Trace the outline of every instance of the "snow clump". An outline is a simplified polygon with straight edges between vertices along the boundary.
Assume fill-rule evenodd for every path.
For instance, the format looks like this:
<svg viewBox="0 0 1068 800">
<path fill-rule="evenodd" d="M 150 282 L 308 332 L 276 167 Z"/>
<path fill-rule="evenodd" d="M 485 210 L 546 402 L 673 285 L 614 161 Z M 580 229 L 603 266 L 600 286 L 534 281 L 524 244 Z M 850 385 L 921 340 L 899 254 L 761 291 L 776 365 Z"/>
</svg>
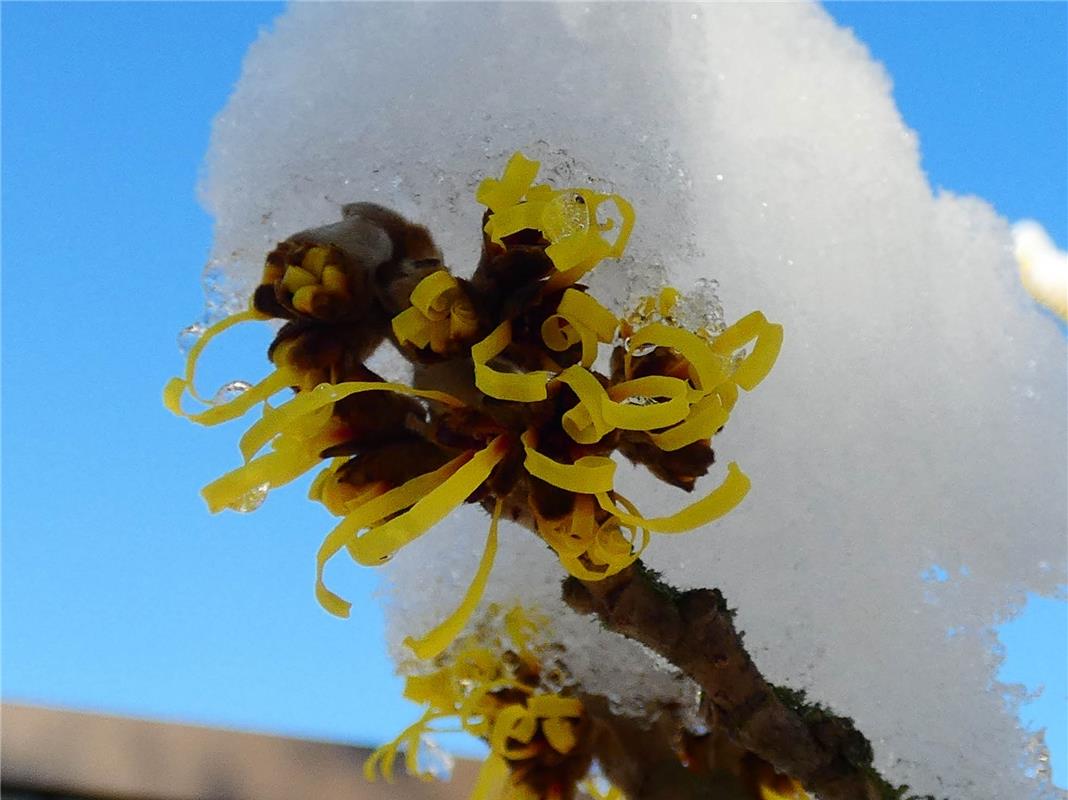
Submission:
<svg viewBox="0 0 1068 800">
<path fill-rule="evenodd" d="M 891 780 L 952 800 L 998 800 L 1061 796 L 1034 776 L 1012 689 L 995 681 L 1000 659 L 993 627 L 1020 610 L 1027 593 L 1062 593 L 1066 558 L 1066 452 L 1065 341 L 1054 320 L 1038 312 L 1017 280 L 1010 226 L 980 199 L 933 192 L 919 166 L 918 143 L 892 102 L 890 79 L 854 37 L 815 5 L 296 4 L 251 48 L 232 98 L 215 123 L 202 198 L 217 220 L 211 278 L 222 306 L 246 297 L 272 244 L 295 231 L 336 219 L 343 203 L 366 199 L 387 205 L 431 227 L 455 273 L 469 274 L 478 258 L 480 210 L 474 188 L 518 150 L 540 160 L 550 181 L 617 191 L 633 203 L 639 219 L 625 262 L 603 264 L 591 277 L 595 293 L 617 309 L 668 280 L 685 292 L 715 280 L 727 323 L 756 308 L 785 326 L 786 342 L 775 371 L 739 408 L 715 443 L 720 460 L 707 481 L 719 483 L 725 463 L 736 459 L 754 483 L 742 507 L 709 528 L 678 536 L 655 536 L 645 560 L 679 587 L 719 586 L 734 607 L 753 655 L 770 680 L 795 687 L 853 719 L 874 744 L 877 766 Z M 501 550 L 485 601 L 536 605 L 555 619 L 573 677 L 632 712 L 665 699 L 692 703 L 693 687 L 641 648 L 568 611 L 558 599 L 562 567 L 525 529 L 502 528 Z M 453 604 L 474 571 L 488 521 L 480 509 L 468 507 L 401 552 L 390 565 L 392 645 L 431 626 Z M 651 517 L 684 501 L 633 471 L 621 488 Z M 400 373 L 400 359 L 383 356 L 378 367 Z"/>
</svg>

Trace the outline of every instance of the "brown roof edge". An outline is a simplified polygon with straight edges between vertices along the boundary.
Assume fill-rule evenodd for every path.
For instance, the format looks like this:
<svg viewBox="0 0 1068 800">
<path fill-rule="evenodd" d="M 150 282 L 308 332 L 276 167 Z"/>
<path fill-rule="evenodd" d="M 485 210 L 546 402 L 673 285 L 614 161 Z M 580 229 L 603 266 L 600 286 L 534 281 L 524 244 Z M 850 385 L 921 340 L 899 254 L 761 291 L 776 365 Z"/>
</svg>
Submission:
<svg viewBox="0 0 1068 800">
<path fill-rule="evenodd" d="M 451 783 L 424 782 L 401 775 L 394 784 L 364 782 L 360 767 L 370 751 L 363 748 L 204 727 L 165 723 L 7 703 L 0 706 L 0 776 L 5 787 L 100 797 L 146 800 L 397 800 L 466 800 L 479 765 L 458 760 Z"/>
</svg>

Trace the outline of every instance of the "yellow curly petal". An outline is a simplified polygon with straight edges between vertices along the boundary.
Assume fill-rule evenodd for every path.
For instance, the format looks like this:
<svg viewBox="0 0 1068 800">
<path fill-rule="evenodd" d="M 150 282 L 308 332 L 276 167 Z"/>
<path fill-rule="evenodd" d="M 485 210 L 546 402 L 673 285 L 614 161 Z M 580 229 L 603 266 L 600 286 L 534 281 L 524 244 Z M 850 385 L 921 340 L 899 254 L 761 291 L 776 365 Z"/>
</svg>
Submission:
<svg viewBox="0 0 1068 800">
<path fill-rule="evenodd" d="M 672 348 L 690 363 L 691 376 L 697 388 L 706 393 L 710 392 L 728 376 L 729 362 L 725 355 L 713 350 L 709 343 L 696 334 L 686 330 L 661 323 L 653 323 L 637 331 L 628 341 L 628 353 L 632 354 L 638 348 L 648 345 Z"/>
<path fill-rule="evenodd" d="M 605 422 L 615 428 L 626 430 L 652 430 L 673 425 L 685 419 L 690 411 L 688 385 L 678 378 L 659 376 L 648 376 L 623 382 L 610 387 L 607 393 L 608 399 L 602 400 L 602 412 Z M 634 404 L 615 402 L 631 398 L 665 398 L 665 402 L 646 404 Z"/>
<path fill-rule="evenodd" d="M 632 538 L 625 537 L 617 519 L 610 519 L 599 528 L 588 550 L 589 557 L 592 562 L 606 566 L 606 575 L 614 574 L 634 562 L 641 554 L 648 543 L 650 534 L 647 529 L 629 526 L 632 532 Z M 635 542 L 635 531 L 640 531 L 641 545 Z"/>
<path fill-rule="evenodd" d="M 607 493 L 599 492 L 596 496 L 601 507 L 627 524 L 638 526 L 654 532 L 667 533 L 680 533 L 699 527 L 723 516 L 739 504 L 748 492 L 751 484 L 749 480 L 733 462 L 728 465 L 728 473 L 722 484 L 703 498 L 670 516 L 649 519 L 630 513 L 614 504 Z"/>
<path fill-rule="evenodd" d="M 397 314 L 391 322 L 394 334 L 401 345 L 410 343 L 421 349 L 429 345 L 434 352 L 446 353 L 451 341 L 468 339 L 478 331 L 478 317 L 456 278 L 446 270 L 437 270 L 420 281 L 410 295 L 412 306 Z"/>
<path fill-rule="evenodd" d="M 416 389 L 400 383 L 373 381 L 351 381 L 335 384 L 323 383 L 308 391 L 302 391 L 284 404 L 275 408 L 265 408 L 263 417 L 246 432 L 241 441 L 241 450 L 247 459 L 256 453 L 275 436 L 309 415 L 354 394 L 371 391 L 386 391 L 436 402 L 455 407 L 461 407 L 465 404 L 456 397 L 440 391 Z"/>
<path fill-rule="evenodd" d="M 540 200 L 530 200 L 520 204 L 505 208 L 493 214 L 487 221 L 484 229 L 494 243 L 502 244 L 504 238 L 515 233 L 525 230 L 540 230 L 542 216 L 546 203 Z"/>
<path fill-rule="evenodd" d="M 518 651 L 525 651 L 539 628 L 548 625 L 549 621 L 540 615 L 534 616 L 520 606 L 515 606 L 506 613 L 503 620 L 506 631 L 513 644 Z"/>
<path fill-rule="evenodd" d="M 511 156 L 500 179 L 488 178 L 481 182 L 476 192 L 476 200 L 490 209 L 494 213 L 519 203 L 530 188 L 540 168 L 540 162 L 528 159 L 519 151 Z"/>
<path fill-rule="evenodd" d="M 313 501 L 321 501 L 326 484 L 335 474 L 337 470 L 345 460 L 341 458 L 334 458 L 328 466 L 319 472 L 313 480 L 309 487 L 308 498 Z"/>
<path fill-rule="evenodd" d="M 421 280 L 412 291 L 410 298 L 412 305 L 431 320 L 436 321 L 446 319 L 449 307 L 449 293 L 457 289 L 459 285 L 455 277 L 445 270 L 438 270 L 430 274 Z"/>
<path fill-rule="evenodd" d="M 331 514 L 341 517 L 346 516 L 357 507 L 383 494 L 391 489 L 389 484 L 382 481 L 360 486 L 355 486 L 339 479 L 337 469 L 348 460 L 346 458 L 336 458 L 333 463 L 318 475 L 309 492 L 309 499 L 320 502 Z"/>
<path fill-rule="evenodd" d="M 597 581 L 617 573 L 637 560 L 649 543 L 650 534 L 647 529 L 626 525 L 631 531 L 630 539 L 624 535 L 618 519 L 613 517 L 606 521 L 586 539 L 584 548 L 577 552 L 567 552 L 556 548 L 562 564 L 570 574 L 582 580 Z M 616 499 L 632 514 L 637 514 L 637 509 L 624 498 L 620 496 Z M 580 518 L 579 504 L 572 517 L 576 526 Z M 581 511 L 592 519 L 592 506 L 589 511 Z M 556 547 L 553 540 L 546 537 L 550 544 Z"/>
<path fill-rule="evenodd" d="M 581 234 L 570 236 L 549 245 L 545 251 L 559 272 L 566 272 L 583 267 L 583 272 L 588 271 L 611 253 L 611 246 L 598 235 L 594 234 Z"/>
<path fill-rule="evenodd" d="M 530 474 L 564 490 L 589 494 L 611 491 L 616 465 L 612 459 L 598 456 L 588 456 L 580 458 L 573 464 L 565 464 L 554 460 L 536 451 L 532 432 L 526 431 L 521 438 L 526 456 L 524 466 Z"/>
<path fill-rule="evenodd" d="M 711 343 L 711 348 L 720 355 L 728 356 L 755 339 L 754 349 L 736 367 L 731 376 L 732 380 L 745 390 L 750 391 L 758 385 L 770 371 L 778 357 L 783 339 L 783 329 L 781 325 L 769 323 L 761 312 L 755 310 L 721 332 Z"/>
<path fill-rule="evenodd" d="M 447 479 L 420 498 L 408 511 L 370 530 L 353 542 L 350 551 L 357 562 L 369 566 L 380 564 L 398 550 L 417 538 L 442 520 L 454 509 L 465 501 L 486 479 L 505 454 L 503 437 L 497 437 L 484 449 L 475 453 Z"/>
<path fill-rule="evenodd" d="M 365 779 L 370 782 L 375 782 L 379 773 L 391 784 L 393 780 L 394 766 L 400 746 L 405 745 L 410 753 L 417 751 L 419 741 L 431 721 L 443 716 L 431 710 L 427 710 L 422 717 L 406 729 L 392 741 L 385 744 L 375 749 L 362 766 Z M 409 769 L 410 774 L 418 774 L 418 770 Z M 413 763 L 409 761 L 409 768 Z"/>
<path fill-rule="evenodd" d="M 725 408 L 722 396 L 714 393 L 703 398 L 692 406 L 686 419 L 673 427 L 659 433 L 650 433 L 650 437 L 656 446 L 665 451 L 674 451 L 693 443 L 709 439 L 725 424 L 729 417 L 729 411 Z"/>
<path fill-rule="evenodd" d="M 501 180 L 487 178 L 480 185 L 475 197 L 492 210 L 484 228 L 491 241 L 500 244 L 505 237 L 523 230 L 538 230 L 549 242 L 546 251 L 558 272 L 547 284 L 547 290 L 556 290 L 570 285 L 605 258 L 619 258 L 624 251 L 634 224 L 634 210 L 627 201 L 615 194 L 601 194 L 588 189 L 555 190 L 547 186 L 531 186 L 540 164 L 515 153 L 509 163 Z M 606 239 L 602 233 L 614 227 L 611 221 L 600 225 L 597 217 L 599 208 L 606 203 L 614 204 L 622 221 L 613 241 Z"/>
<path fill-rule="evenodd" d="M 460 604 L 444 621 L 420 638 L 406 637 L 404 643 L 422 660 L 432 660 L 445 650 L 457 637 L 470 619 L 478 605 L 484 592 L 497 550 L 497 530 L 502 504 L 498 499 L 493 513 L 484 551 L 475 575 Z"/>
<path fill-rule="evenodd" d="M 549 236 L 552 243 L 545 249 L 559 272 L 567 274 L 567 282 L 560 281 L 561 274 L 548 282 L 547 288 L 554 289 L 569 285 L 606 258 L 619 258 L 623 254 L 633 228 L 635 217 L 632 206 L 619 195 L 598 193 L 587 189 L 566 189 L 555 194 L 570 207 L 570 213 L 565 211 L 559 214 L 566 218 L 581 212 L 582 221 L 561 227 L 557 236 Z M 614 241 L 607 240 L 601 233 L 611 225 L 600 225 L 597 221 L 598 209 L 607 202 L 616 206 L 622 221 Z M 547 203 L 547 211 L 552 207 Z"/>
<path fill-rule="evenodd" d="M 544 735 L 549 745 L 558 752 L 565 755 L 573 750 L 578 742 L 574 724 L 569 720 L 557 717 L 544 720 L 541 726 Z"/>
<path fill-rule="evenodd" d="M 565 431 L 572 439 L 581 444 L 591 444 L 597 442 L 613 428 L 604 420 L 603 406 L 608 394 L 595 376 L 586 369 L 576 365 L 563 370 L 555 379 L 569 387 L 579 399 L 579 404 L 562 416 L 562 425 Z"/>
<path fill-rule="evenodd" d="M 681 295 L 679 291 L 672 287 L 665 287 L 660 293 L 657 299 L 657 310 L 662 317 L 669 317 L 673 314 Z"/>
<path fill-rule="evenodd" d="M 589 294 L 569 288 L 565 291 L 558 308 L 560 314 L 577 319 L 584 325 L 594 331 L 601 342 L 611 342 L 614 337 L 619 321 L 615 315 Z"/>
<path fill-rule="evenodd" d="M 446 668 L 438 670 L 426 675 L 413 675 L 406 678 L 403 696 L 408 699 L 418 704 L 427 706 L 434 709 L 452 712 L 458 698 L 455 689 L 450 670 Z"/>
<path fill-rule="evenodd" d="M 559 313 L 550 316 L 544 321 L 541 327 L 542 339 L 549 348 L 556 352 L 562 352 L 583 341 L 582 331 L 579 326 L 575 325 L 572 320 Z"/>
<path fill-rule="evenodd" d="M 497 399 L 521 402 L 535 402 L 546 399 L 547 395 L 546 383 L 553 374 L 546 371 L 537 371 L 526 373 L 509 373 L 496 370 L 488 366 L 488 362 L 504 351 L 511 342 L 511 323 L 505 320 L 490 334 L 471 348 L 471 355 L 474 363 L 475 385 L 482 393 Z"/>
<path fill-rule="evenodd" d="M 220 477 L 203 488 L 201 494 L 213 514 L 227 508 L 239 507 L 247 495 L 261 487 L 272 489 L 286 484 L 300 477 L 321 461 L 319 454 L 322 448 L 314 448 L 276 451 L 266 454 Z"/>
<path fill-rule="evenodd" d="M 560 520 L 549 520 L 542 517 L 532 505 L 532 511 L 536 521 L 539 535 L 551 546 L 561 559 L 575 559 L 585 553 L 592 544 L 597 533 L 597 525 L 595 515 L 595 500 L 591 495 L 581 494 L 575 496 L 575 504 L 572 513 Z"/>
<path fill-rule="evenodd" d="M 576 698 L 563 697 L 557 694 L 539 694 L 527 699 L 527 707 L 530 713 L 536 717 L 542 718 L 559 717 L 579 717 L 583 712 L 582 702 Z"/>
<path fill-rule="evenodd" d="M 533 690 L 528 686 L 512 678 L 504 678 L 476 685 L 472 688 L 465 688 L 469 695 L 459 704 L 456 715 L 461 719 L 463 730 L 483 738 L 488 738 L 492 728 L 492 722 L 502 705 L 492 694 L 504 690 L 522 695 L 530 695 Z M 471 682 L 476 684 L 484 678 L 477 677 Z M 458 679 L 462 681 L 464 677 L 457 675 Z"/>
<path fill-rule="evenodd" d="M 231 315 L 208 327 L 190 349 L 187 355 L 185 371 L 182 379 L 171 379 L 180 381 L 193 398 L 203 403 L 209 402 L 196 391 L 195 384 L 196 367 L 200 356 L 209 342 L 224 331 L 239 324 L 249 321 L 262 321 L 269 318 L 252 308 L 248 310 Z"/>
<path fill-rule="evenodd" d="M 450 308 L 449 325 L 449 332 L 451 339 L 466 340 L 474 336 L 478 328 L 478 317 L 470 301 L 465 297 L 457 297 Z"/>
<path fill-rule="evenodd" d="M 528 745 L 537 730 L 537 718 L 524 706 L 516 704 L 507 707 L 500 712 L 494 721 L 489 741 L 489 745 L 493 752 L 506 759 L 517 760 L 529 757 L 537 752 L 537 747 Z M 514 747 L 507 744 L 510 738 L 527 746 Z"/>
<path fill-rule="evenodd" d="M 508 744 L 510 739 L 525 745 L 532 740 L 540 725 L 550 745 L 562 753 L 570 752 L 577 742 L 572 723 L 567 719 L 580 717 L 583 712 L 582 702 L 574 698 L 566 698 L 556 694 L 536 694 L 527 698 L 526 705 L 513 704 L 502 710 L 494 721 L 489 739 L 490 746 L 494 753 L 511 760 L 517 760 L 529 757 L 537 752 L 537 746 L 513 746 Z"/>
<path fill-rule="evenodd" d="M 590 367 L 596 358 L 598 342 L 608 343 L 613 340 L 619 320 L 607 309 L 588 294 L 570 288 L 565 291 L 556 313 L 546 319 L 541 328 L 542 339 L 551 350 L 561 352 L 580 342 L 582 346 L 581 366 Z"/>
<path fill-rule="evenodd" d="M 211 426 L 232 420 L 244 415 L 254 406 L 268 399 L 277 393 L 300 382 L 295 372 L 286 368 L 279 368 L 255 385 L 241 393 L 231 401 L 210 407 L 201 412 L 191 413 L 185 412 L 180 405 L 183 394 L 188 390 L 192 394 L 192 384 L 179 378 L 172 378 L 165 387 L 163 397 L 164 406 L 174 414 L 206 426 Z"/>
<path fill-rule="evenodd" d="M 731 381 L 726 381 L 715 388 L 714 392 L 720 399 L 723 408 L 728 414 L 733 410 L 738 398 L 738 389 L 736 384 Z"/>
<path fill-rule="evenodd" d="M 400 344 L 410 343 L 420 349 L 425 348 L 430 343 L 433 324 L 418 308 L 411 306 L 393 317 L 391 324 L 394 334 Z"/>
<path fill-rule="evenodd" d="M 344 547 L 355 545 L 358 532 L 393 514 L 415 505 L 419 500 L 444 483 L 469 459 L 466 454 L 449 462 L 438 469 L 411 479 L 400 486 L 368 500 L 351 511 L 326 537 L 318 550 L 315 591 L 318 601 L 330 613 L 340 617 L 348 617 L 352 605 L 327 589 L 323 581 L 323 574 L 327 561 Z"/>
</svg>

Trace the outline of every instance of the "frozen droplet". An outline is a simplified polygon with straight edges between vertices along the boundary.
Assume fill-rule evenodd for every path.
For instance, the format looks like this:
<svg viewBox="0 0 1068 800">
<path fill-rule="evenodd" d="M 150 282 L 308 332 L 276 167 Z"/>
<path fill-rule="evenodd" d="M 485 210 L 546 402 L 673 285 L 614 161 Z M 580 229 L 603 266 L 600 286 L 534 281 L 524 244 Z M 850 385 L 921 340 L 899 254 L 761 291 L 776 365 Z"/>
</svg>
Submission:
<svg viewBox="0 0 1068 800">
<path fill-rule="evenodd" d="M 589 224 L 589 213 L 584 199 L 579 195 L 566 194 L 555 197 L 547 204 L 543 218 L 543 223 L 545 235 L 552 240 L 562 238 L 585 231 Z"/>
<path fill-rule="evenodd" d="M 716 332 L 725 328 L 723 307 L 718 295 L 719 284 L 716 279 L 698 278 L 691 290 L 683 293 L 675 310 L 675 319 L 684 327 L 691 330 L 706 329 L 711 332 Z"/>
<path fill-rule="evenodd" d="M 587 780 L 597 794 L 592 795 L 584 790 L 582 796 L 588 798 L 592 796 L 607 797 L 612 788 L 612 785 L 605 776 L 599 762 L 594 761 L 591 765 L 587 774 Z"/>
<path fill-rule="evenodd" d="M 240 513 L 249 513 L 254 511 L 262 505 L 266 498 L 270 488 L 270 484 L 266 482 L 243 494 L 241 498 L 230 505 L 229 508 Z"/>
<path fill-rule="evenodd" d="M 228 289 L 228 283 L 223 265 L 218 261 L 213 259 L 205 268 L 201 279 L 209 314 L 223 312 L 233 300 Z"/>
<path fill-rule="evenodd" d="M 222 405 L 232 401 L 249 389 L 253 386 L 246 381 L 240 380 L 235 380 L 225 384 L 216 392 L 211 401 L 212 405 Z"/>
<path fill-rule="evenodd" d="M 716 174 L 715 177 L 716 181 L 723 181 L 724 179 L 724 175 L 722 174 Z"/>
<path fill-rule="evenodd" d="M 187 355 L 189 351 L 206 330 L 206 326 L 202 323 L 198 322 L 187 326 L 180 331 L 177 338 L 178 348 L 183 355 Z"/>
<path fill-rule="evenodd" d="M 423 736 L 419 743 L 417 757 L 418 773 L 432 775 L 436 780 L 446 781 L 450 779 L 455 764 L 453 757 L 442 748 L 433 738 Z"/>
<path fill-rule="evenodd" d="M 1028 773 L 1044 784 L 1052 784 L 1052 773 L 1050 751 L 1045 739 L 1045 729 L 1032 733 L 1027 745 L 1027 750 L 1031 763 L 1027 769 Z"/>
</svg>

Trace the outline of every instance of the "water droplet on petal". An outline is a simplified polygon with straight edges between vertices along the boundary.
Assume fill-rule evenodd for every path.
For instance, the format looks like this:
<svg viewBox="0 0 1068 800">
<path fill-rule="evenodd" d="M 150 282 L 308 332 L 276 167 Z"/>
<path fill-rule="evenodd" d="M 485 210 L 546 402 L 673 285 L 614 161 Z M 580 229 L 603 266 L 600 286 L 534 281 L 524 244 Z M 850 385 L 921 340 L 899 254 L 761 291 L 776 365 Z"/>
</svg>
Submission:
<svg viewBox="0 0 1068 800">
<path fill-rule="evenodd" d="M 601 798 L 610 796 L 609 794 L 612 789 L 612 784 L 604 774 L 599 762 L 594 761 L 591 765 L 585 780 L 580 786 L 581 793 L 580 797 L 585 798 L 596 797 Z"/>
<path fill-rule="evenodd" d="M 249 389 L 253 386 L 246 381 L 236 380 L 227 383 L 220 387 L 214 396 L 211 401 L 211 405 L 222 405 L 232 401 Z"/>
<path fill-rule="evenodd" d="M 206 326 L 198 322 L 190 325 L 182 329 L 179 333 L 177 339 L 178 347 L 182 355 L 187 355 L 189 351 L 206 330 Z"/>
<path fill-rule="evenodd" d="M 543 218 L 543 231 L 548 239 L 553 241 L 584 232 L 589 226 L 589 212 L 582 197 L 578 195 L 558 195 L 547 204 Z"/>
<path fill-rule="evenodd" d="M 438 780 L 445 781 L 450 779 L 455 764 L 453 757 L 442 748 L 434 739 L 425 736 L 420 740 L 417 755 L 418 770 L 422 774 L 429 774 Z"/>
<path fill-rule="evenodd" d="M 246 493 L 238 500 L 228 507 L 240 513 L 249 513 L 254 511 L 262 505 L 266 498 L 270 488 L 270 484 L 265 482 Z"/>
</svg>

